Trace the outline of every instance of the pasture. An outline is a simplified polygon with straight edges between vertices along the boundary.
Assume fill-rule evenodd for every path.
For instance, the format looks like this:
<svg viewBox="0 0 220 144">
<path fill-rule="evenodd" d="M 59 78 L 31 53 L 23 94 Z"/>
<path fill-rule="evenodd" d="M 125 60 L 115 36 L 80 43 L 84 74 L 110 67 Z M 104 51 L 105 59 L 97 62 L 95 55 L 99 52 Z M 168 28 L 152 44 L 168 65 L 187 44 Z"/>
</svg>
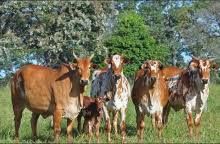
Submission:
<svg viewBox="0 0 220 144">
<path fill-rule="evenodd" d="M 180 111 L 176 113 L 172 110 L 170 114 L 168 124 L 164 130 L 162 139 L 158 139 L 156 135 L 156 130 L 152 126 L 150 118 L 146 116 L 145 119 L 146 124 L 144 138 L 144 142 L 149 142 L 156 143 L 154 142 L 177 143 L 190 143 L 194 142 L 211 143 L 215 143 L 220 142 L 220 85 L 210 85 L 210 93 L 208 101 L 208 108 L 203 114 L 202 118 L 201 127 L 200 139 L 196 140 L 195 138 L 189 139 L 187 125 L 185 119 L 185 115 L 183 111 Z M 14 117 L 12 109 L 11 99 L 9 87 L 0 88 L 0 143 L 6 143 L 13 142 L 14 132 L 14 123 L 13 119 Z M 127 128 L 127 143 L 133 143 L 137 142 L 136 131 L 136 122 L 135 117 L 136 115 L 133 103 L 130 98 L 128 107 L 126 120 Z M 38 138 L 36 142 L 51 142 L 53 139 L 53 130 L 50 126 L 50 122 L 49 119 L 44 119 L 40 116 L 38 123 Z M 20 142 L 32 142 L 32 136 L 30 123 L 31 113 L 26 109 L 23 113 L 23 115 L 20 130 Z M 77 124 L 75 122 L 73 132 L 74 130 L 74 143 L 79 143 L 88 142 L 88 137 L 84 134 L 78 134 L 76 128 Z M 66 142 L 66 120 L 63 118 L 62 123 L 61 142 Z M 107 142 L 107 138 L 105 134 L 104 128 L 102 123 L 100 133 L 101 131 L 100 137 L 101 135 L 100 142 Z M 112 133 L 112 142 L 117 143 L 121 142 L 119 134 L 116 136 Z M 95 142 L 95 136 L 92 140 L 92 142 Z"/>
</svg>

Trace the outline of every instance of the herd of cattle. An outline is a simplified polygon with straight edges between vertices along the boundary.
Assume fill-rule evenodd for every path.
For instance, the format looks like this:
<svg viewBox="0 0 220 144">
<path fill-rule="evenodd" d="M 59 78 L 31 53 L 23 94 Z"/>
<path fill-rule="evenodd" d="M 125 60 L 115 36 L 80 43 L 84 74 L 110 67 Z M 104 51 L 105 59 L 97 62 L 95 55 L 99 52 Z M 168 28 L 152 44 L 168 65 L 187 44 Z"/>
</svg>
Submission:
<svg viewBox="0 0 220 144">
<path fill-rule="evenodd" d="M 199 59 L 194 56 L 185 69 L 172 66 L 168 67 L 163 67 L 160 61 L 154 60 L 146 60 L 137 71 L 135 75 L 134 84 L 132 90 L 128 81 L 123 72 L 123 66 L 129 61 L 124 57 L 117 54 L 113 55 L 104 61 L 108 64 L 104 69 L 95 70 L 92 75 L 91 93 L 90 97 L 83 95 L 85 87 L 89 82 L 90 74 L 90 69 L 98 67 L 90 61 L 93 56 L 89 57 L 79 58 L 74 54 L 76 61 L 70 64 L 63 64 L 56 68 L 52 68 L 36 65 L 29 64 L 24 66 L 17 71 L 11 80 L 11 90 L 15 127 L 15 139 L 19 140 L 19 129 L 23 110 L 26 108 L 32 112 L 31 125 L 34 140 L 37 135 L 37 121 L 40 115 L 45 118 L 51 115 L 53 116 L 53 123 L 55 142 L 58 142 L 61 129 L 61 120 L 63 117 L 67 119 L 67 137 L 68 142 L 73 142 L 72 134 L 73 122 L 76 118 L 78 122 L 78 130 L 81 131 L 81 118 L 84 116 L 83 131 L 89 133 L 89 142 L 94 132 L 99 143 L 99 128 L 103 116 L 104 118 L 108 141 L 111 142 L 111 131 L 113 126 L 115 134 L 118 134 L 118 117 L 120 112 L 120 130 L 123 143 L 126 139 L 126 113 L 129 97 L 131 96 L 136 112 L 137 133 L 138 141 L 142 143 L 145 125 L 144 120 L 145 115 L 152 117 L 152 125 L 157 129 L 159 138 L 161 137 L 163 128 L 167 125 L 169 112 L 171 107 L 177 111 L 184 108 L 186 114 L 186 118 L 189 130 L 189 135 L 193 137 L 193 128 L 195 125 L 195 134 L 199 135 L 199 128 L 202 112 L 206 106 L 209 93 L 209 89 L 210 73 L 211 69 L 218 69 L 217 65 L 214 63 L 213 59 Z M 191 115 L 195 111 L 195 119 Z M 112 113 L 112 119 L 109 117 Z"/>
</svg>

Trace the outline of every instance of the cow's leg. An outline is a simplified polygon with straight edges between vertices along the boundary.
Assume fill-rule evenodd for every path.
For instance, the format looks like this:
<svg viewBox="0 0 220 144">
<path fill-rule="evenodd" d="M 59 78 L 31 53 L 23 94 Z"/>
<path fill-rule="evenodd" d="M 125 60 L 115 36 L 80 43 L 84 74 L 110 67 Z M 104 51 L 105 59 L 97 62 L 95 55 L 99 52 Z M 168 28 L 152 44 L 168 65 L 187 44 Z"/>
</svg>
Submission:
<svg viewBox="0 0 220 144">
<path fill-rule="evenodd" d="M 19 139 L 19 131 L 22 115 L 22 113 L 24 109 L 24 108 L 19 106 L 17 107 L 13 107 L 14 115 L 15 130 L 15 139 L 18 143 Z"/>
<path fill-rule="evenodd" d="M 89 131 L 89 122 L 88 118 L 84 118 L 83 129 L 83 133 L 88 133 Z"/>
<path fill-rule="evenodd" d="M 35 113 L 32 113 L 31 123 L 32 133 L 33 141 L 34 139 L 34 142 L 37 137 L 37 122 L 40 115 Z"/>
<path fill-rule="evenodd" d="M 187 115 L 186 118 L 189 131 L 189 136 L 192 137 L 193 135 L 193 126 L 194 124 L 192 114 L 191 112 L 187 112 L 186 115 Z"/>
<path fill-rule="evenodd" d="M 155 117 L 156 123 L 156 127 L 158 130 L 158 137 L 161 138 L 162 130 L 163 126 L 162 121 L 162 112 L 156 112 Z"/>
<path fill-rule="evenodd" d="M 202 112 L 198 113 L 196 113 L 195 120 L 195 134 L 197 138 L 198 138 L 200 131 L 199 127 L 200 129 L 200 124 Z"/>
<path fill-rule="evenodd" d="M 126 138 L 126 125 L 125 121 L 126 115 L 126 108 L 122 108 L 121 111 L 121 124 L 120 125 L 122 137 L 122 143 L 124 143 Z"/>
<path fill-rule="evenodd" d="M 96 118 L 95 125 L 95 133 L 97 141 L 98 144 L 99 142 L 99 131 L 101 120 L 101 116 L 99 116 Z"/>
<path fill-rule="evenodd" d="M 105 122 L 106 126 L 105 126 L 107 134 L 108 140 L 109 143 L 111 140 L 111 126 L 110 117 L 107 109 L 106 106 L 103 106 L 103 110 L 105 119 Z"/>
<path fill-rule="evenodd" d="M 114 111 L 113 114 L 113 124 L 115 132 L 115 135 L 117 135 L 118 131 L 117 126 L 118 114 L 119 112 L 118 111 Z"/>
<path fill-rule="evenodd" d="M 53 122 L 53 117 L 51 117 L 50 120 L 50 125 L 52 129 L 54 125 Z"/>
<path fill-rule="evenodd" d="M 82 116 L 80 112 L 79 115 L 77 117 L 77 126 L 78 132 L 81 132 L 81 118 Z"/>
<path fill-rule="evenodd" d="M 89 138 L 89 143 L 91 143 L 91 139 L 93 134 L 92 130 L 93 124 L 92 120 L 93 121 L 92 119 L 88 121 L 88 126 L 89 126 L 88 130 Z"/>
<path fill-rule="evenodd" d="M 163 108 L 162 121 L 164 126 L 167 124 L 168 120 L 168 118 L 171 106 L 170 107 L 169 101 L 166 106 Z"/>
<path fill-rule="evenodd" d="M 106 119 L 106 129 L 108 138 L 108 142 L 111 142 L 111 125 L 110 118 Z"/>
<path fill-rule="evenodd" d="M 54 128 L 54 132 L 55 142 L 57 143 L 59 140 L 59 138 L 61 130 L 61 122 L 63 110 L 59 109 L 56 109 L 54 112 L 53 118 Z"/>
<path fill-rule="evenodd" d="M 139 112 L 138 111 L 136 119 L 137 125 L 137 131 L 138 143 L 143 143 L 143 137 L 145 124 L 144 119 L 144 114 Z"/>
<path fill-rule="evenodd" d="M 156 115 L 154 114 L 152 114 L 152 124 L 153 128 L 156 128 L 156 121 L 155 118 L 156 120 Z"/>
<path fill-rule="evenodd" d="M 72 143 L 73 141 L 72 133 L 73 125 L 73 121 L 72 120 L 68 118 L 67 121 L 67 141 L 68 143 Z"/>
</svg>

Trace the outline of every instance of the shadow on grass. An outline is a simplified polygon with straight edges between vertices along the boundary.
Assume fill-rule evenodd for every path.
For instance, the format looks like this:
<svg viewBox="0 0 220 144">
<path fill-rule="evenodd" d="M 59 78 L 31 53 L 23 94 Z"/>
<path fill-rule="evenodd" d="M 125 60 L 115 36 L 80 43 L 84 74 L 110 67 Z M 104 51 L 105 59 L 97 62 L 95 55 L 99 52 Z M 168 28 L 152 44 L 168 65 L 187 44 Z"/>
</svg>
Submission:
<svg viewBox="0 0 220 144">
<path fill-rule="evenodd" d="M 127 125 L 127 136 L 136 136 L 137 132 L 137 130 L 135 126 L 131 125 Z"/>
</svg>

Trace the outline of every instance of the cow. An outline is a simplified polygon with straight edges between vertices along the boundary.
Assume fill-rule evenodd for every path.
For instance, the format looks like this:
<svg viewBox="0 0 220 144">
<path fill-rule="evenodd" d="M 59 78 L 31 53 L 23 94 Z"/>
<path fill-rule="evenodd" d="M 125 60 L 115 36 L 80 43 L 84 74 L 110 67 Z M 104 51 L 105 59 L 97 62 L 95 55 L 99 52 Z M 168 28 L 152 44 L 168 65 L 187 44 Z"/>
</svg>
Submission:
<svg viewBox="0 0 220 144">
<path fill-rule="evenodd" d="M 126 112 L 128 101 L 129 96 L 130 98 L 130 85 L 127 79 L 124 75 L 123 72 L 123 68 L 124 64 L 128 63 L 128 60 L 124 57 L 120 55 L 116 54 L 105 60 L 108 67 L 107 69 L 99 70 L 95 72 L 94 71 L 94 76 L 92 84 L 91 95 L 96 97 L 102 95 L 106 96 L 107 99 L 109 99 L 104 105 L 103 109 L 104 111 L 104 116 L 106 124 L 106 128 L 108 140 L 109 143 L 111 140 L 111 127 L 110 113 L 113 113 L 113 124 L 116 135 L 118 132 L 117 123 L 119 111 L 121 114 L 121 122 L 120 126 L 122 138 L 122 142 L 124 143 L 125 142 L 126 130 L 126 125 L 125 120 L 126 116 Z"/>
<path fill-rule="evenodd" d="M 170 92 L 170 96 L 169 103 L 172 108 L 177 111 L 184 109 L 186 114 L 186 119 L 189 131 L 189 136 L 192 137 L 193 135 L 193 128 L 195 125 L 195 133 L 196 137 L 199 136 L 199 130 L 201 118 L 204 109 L 207 103 L 209 92 L 210 72 L 212 68 L 218 69 L 217 65 L 213 62 L 213 59 L 200 59 L 193 56 L 186 69 L 182 71 L 176 83 Z M 195 112 L 195 119 L 193 119 L 193 112 Z M 167 117 L 169 116 L 167 115 L 163 115 Z"/>
<path fill-rule="evenodd" d="M 37 138 L 37 132 L 36 128 L 38 119 L 40 115 L 45 118 L 51 115 L 53 116 L 54 138 L 55 142 L 58 142 L 61 129 L 61 121 L 62 117 L 67 118 L 67 137 L 68 142 L 72 142 L 72 133 L 73 121 L 79 113 L 83 104 L 82 88 L 87 85 L 89 80 L 90 74 L 90 68 L 97 66 L 91 62 L 93 55 L 91 57 L 87 57 L 79 58 L 73 52 L 75 59 L 76 57 L 75 63 L 67 64 L 61 64 L 58 68 L 54 69 L 38 65 L 29 64 L 22 67 L 15 74 L 11 80 L 11 95 L 14 114 L 15 132 L 15 137 L 16 141 L 19 141 L 19 131 L 22 115 L 22 113 L 25 108 L 29 109 L 32 113 L 31 124 L 33 139 Z"/>
<path fill-rule="evenodd" d="M 132 100 L 135 106 L 136 114 L 137 132 L 138 140 L 139 142 L 143 140 L 144 129 L 145 125 L 144 119 L 146 114 L 149 116 L 152 116 L 152 121 L 153 125 L 157 128 L 158 132 L 158 136 L 161 137 L 162 133 L 163 125 L 162 118 L 163 112 L 163 108 L 167 105 L 169 98 L 168 87 L 163 74 L 162 71 L 163 67 L 160 61 L 154 60 L 149 60 L 144 62 L 144 64 L 142 64 L 141 69 L 137 71 L 135 78 L 134 85 L 131 94 Z"/>
<path fill-rule="evenodd" d="M 81 132 L 81 118 L 84 117 L 83 130 L 83 132 L 87 132 L 89 135 L 89 143 L 90 143 L 92 135 L 94 134 L 92 132 L 94 129 L 96 137 L 98 144 L 99 142 L 99 129 L 101 120 L 103 116 L 103 109 L 104 101 L 105 101 L 104 97 L 99 96 L 101 97 L 94 98 L 86 96 L 84 96 L 83 99 L 83 107 L 81 111 L 77 117 L 78 127 L 77 127 L 79 132 Z"/>
<path fill-rule="evenodd" d="M 169 90 L 169 96 L 170 94 L 173 90 L 174 89 L 179 77 L 181 74 L 183 70 L 182 68 L 179 68 L 175 66 L 166 66 L 168 67 L 164 67 L 162 70 L 163 77 L 165 80 L 168 86 Z M 170 111 L 170 106 L 169 101 L 166 106 L 163 109 L 163 125 L 167 124 L 168 120 L 168 116 Z"/>
</svg>

